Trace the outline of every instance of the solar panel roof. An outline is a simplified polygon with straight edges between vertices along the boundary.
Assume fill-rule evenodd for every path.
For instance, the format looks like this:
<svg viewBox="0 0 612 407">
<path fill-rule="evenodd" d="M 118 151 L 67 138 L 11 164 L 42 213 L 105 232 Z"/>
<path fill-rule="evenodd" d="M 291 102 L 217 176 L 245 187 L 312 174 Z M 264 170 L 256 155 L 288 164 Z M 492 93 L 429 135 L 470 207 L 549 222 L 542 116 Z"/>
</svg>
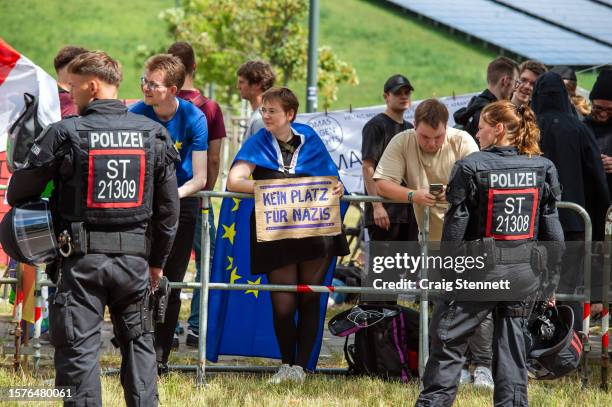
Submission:
<svg viewBox="0 0 612 407">
<path fill-rule="evenodd" d="M 459 1 L 447 0 L 387 0 L 392 3 L 475 37 L 527 58 L 538 60 L 548 65 L 592 66 L 612 62 L 612 48 L 550 24 L 486 0 L 463 0 Z"/>
<path fill-rule="evenodd" d="M 612 7 L 606 6 L 587 0 L 496 0 L 500 3 L 507 4 L 535 15 L 540 16 L 545 19 L 556 24 L 569 28 L 607 43 L 607 45 L 612 46 Z"/>
</svg>

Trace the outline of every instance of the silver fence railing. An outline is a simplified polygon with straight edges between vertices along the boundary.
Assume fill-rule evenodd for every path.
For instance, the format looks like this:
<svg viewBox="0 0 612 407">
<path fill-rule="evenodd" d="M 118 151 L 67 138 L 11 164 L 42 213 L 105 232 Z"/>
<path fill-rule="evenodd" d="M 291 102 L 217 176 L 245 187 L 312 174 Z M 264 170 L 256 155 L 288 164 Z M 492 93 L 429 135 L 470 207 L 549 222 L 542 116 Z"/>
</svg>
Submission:
<svg viewBox="0 0 612 407">
<path fill-rule="evenodd" d="M 198 346 L 198 362 L 195 367 L 187 365 L 171 366 L 172 369 L 187 370 L 196 370 L 196 380 L 198 387 L 206 382 L 206 371 L 217 372 L 221 371 L 232 372 L 253 372 L 272 371 L 272 367 L 232 366 L 218 366 L 206 367 L 206 342 L 208 323 L 208 299 L 210 290 L 249 290 L 297 292 L 299 287 L 295 285 L 210 283 L 210 225 L 208 219 L 208 213 L 211 208 L 209 198 L 227 198 L 252 199 L 252 194 L 213 191 L 203 191 L 194 195 L 201 198 L 202 217 L 201 234 L 202 238 L 201 273 L 201 282 L 174 282 L 169 285 L 174 288 L 200 289 L 200 311 L 199 320 L 200 332 Z M 592 224 L 589 216 L 585 209 L 578 205 L 570 202 L 559 202 L 557 207 L 575 211 L 583 220 L 585 227 L 584 288 L 583 294 L 556 294 L 556 300 L 582 302 L 584 312 L 582 326 L 585 353 L 583 358 L 582 373 L 582 382 L 585 387 L 588 382 L 588 367 L 587 358 L 590 347 L 588 336 L 590 320 L 591 278 L 591 258 Z M 314 292 L 325 293 L 332 292 L 358 294 L 405 294 L 418 296 L 420 308 L 419 349 L 419 372 L 422 376 L 429 352 L 429 306 L 427 289 L 402 290 L 380 289 L 365 287 L 337 287 L 311 285 L 307 287 Z M 43 300 L 40 289 L 44 286 L 55 286 L 50 280 L 42 280 L 43 268 L 38 266 L 36 273 L 35 284 L 36 307 L 43 307 Z M 32 343 L 35 371 L 39 366 L 41 344 L 40 346 L 41 317 L 36 321 Z M 429 232 L 429 212 L 426 208 L 421 234 L 422 254 L 427 255 L 427 243 Z M 351 202 L 393 202 L 378 197 L 351 195 L 345 195 L 341 200 Z M 602 353 L 602 372 L 601 383 L 602 387 L 607 386 L 607 367 L 604 371 L 607 361 Z M 1 278 L 0 284 L 14 284 L 18 282 L 18 278 Z M 607 348 L 607 332 L 601 331 L 602 351 Z M 323 372 L 336 374 L 346 372 L 346 369 L 318 369 Z M 601 324 L 607 327 L 609 315 L 604 311 Z M 608 296 L 604 295 L 604 310 L 608 309 Z M 426 276 L 427 270 L 422 270 L 422 277 Z"/>
</svg>

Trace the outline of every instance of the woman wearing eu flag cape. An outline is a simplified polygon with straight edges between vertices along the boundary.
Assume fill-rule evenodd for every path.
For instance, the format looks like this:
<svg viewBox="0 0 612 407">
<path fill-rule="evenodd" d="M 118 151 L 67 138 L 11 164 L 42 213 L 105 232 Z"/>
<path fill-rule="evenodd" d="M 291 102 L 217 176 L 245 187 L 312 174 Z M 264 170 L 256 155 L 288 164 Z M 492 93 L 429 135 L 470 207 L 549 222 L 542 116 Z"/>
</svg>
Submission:
<svg viewBox="0 0 612 407">
<path fill-rule="evenodd" d="M 338 171 L 323 143 L 314 130 L 307 125 L 294 123 L 299 104 L 295 95 L 288 88 L 271 88 L 262 95 L 262 114 L 265 127 L 248 140 L 238 153 L 229 174 L 227 185 L 228 190 L 235 192 L 254 193 L 254 180 L 289 178 L 308 176 L 329 175 L 338 176 Z M 251 234 L 250 245 L 252 274 L 266 274 L 270 284 L 294 285 L 299 284 L 322 285 L 333 257 L 349 254 L 349 248 L 344 235 L 279 240 L 270 242 L 258 242 L 255 233 L 255 213 L 251 217 Z M 305 375 L 304 370 L 308 365 L 316 341 L 320 323 L 319 293 L 270 292 L 275 332 L 282 359 L 280 370 L 269 380 L 276 384 L 286 381 L 303 382 Z M 337 195 L 343 194 L 343 186 L 339 181 L 332 191 Z"/>
</svg>

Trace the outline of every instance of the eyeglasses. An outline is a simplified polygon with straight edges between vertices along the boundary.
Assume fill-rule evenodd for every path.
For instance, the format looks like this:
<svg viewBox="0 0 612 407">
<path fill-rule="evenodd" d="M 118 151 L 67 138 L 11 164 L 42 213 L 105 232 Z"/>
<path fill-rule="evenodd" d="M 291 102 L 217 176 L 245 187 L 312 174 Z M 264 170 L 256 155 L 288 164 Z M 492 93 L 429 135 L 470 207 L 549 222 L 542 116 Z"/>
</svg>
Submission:
<svg viewBox="0 0 612 407">
<path fill-rule="evenodd" d="M 596 114 L 600 114 L 604 113 L 608 116 L 612 116 L 612 107 L 608 108 L 596 104 L 592 104 L 592 112 Z"/>
<path fill-rule="evenodd" d="M 526 78 L 520 78 L 518 82 L 520 84 L 517 86 L 524 86 L 528 84 L 534 87 L 535 83 L 535 82 L 530 80 Z"/>
<path fill-rule="evenodd" d="M 521 81 L 517 79 L 514 79 L 514 89 L 516 89 L 521 85 Z"/>
<path fill-rule="evenodd" d="M 160 88 L 166 87 L 167 86 L 163 85 L 150 81 L 148 81 L 143 75 L 140 79 L 140 84 L 142 88 L 143 88 L 147 87 L 149 90 L 154 91 Z"/>
</svg>

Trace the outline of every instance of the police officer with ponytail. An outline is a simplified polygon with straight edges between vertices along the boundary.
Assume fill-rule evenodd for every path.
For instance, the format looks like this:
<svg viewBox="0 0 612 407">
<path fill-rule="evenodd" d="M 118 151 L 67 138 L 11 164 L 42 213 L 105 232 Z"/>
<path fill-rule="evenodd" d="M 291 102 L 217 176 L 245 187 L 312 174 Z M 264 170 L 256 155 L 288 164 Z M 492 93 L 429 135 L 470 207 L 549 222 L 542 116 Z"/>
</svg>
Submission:
<svg viewBox="0 0 612 407">
<path fill-rule="evenodd" d="M 539 132 L 533 111 L 528 107 L 517 107 L 509 101 L 499 101 L 486 106 L 480 115 L 478 137 L 482 150 L 469 155 L 455 164 L 446 194 L 449 207 L 445 217 L 442 241 L 460 242 L 463 247 L 475 243 L 486 250 L 489 266 L 485 272 L 487 280 L 508 279 L 512 292 L 504 302 L 493 296 L 471 296 L 466 298 L 454 293 L 441 298 L 436 304 L 430 328 L 432 338 L 431 351 L 423 377 L 423 389 L 415 406 L 450 406 L 454 401 L 469 337 L 489 312 L 493 312 L 494 318 L 493 352 L 494 406 L 528 406 L 527 385 L 526 350 L 524 333 L 533 299 L 540 288 L 540 270 L 534 264 L 534 254 L 541 254 L 535 244 L 537 240 L 563 242 L 563 233 L 558 217 L 556 204 L 560 199 L 560 189 L 556 170 L 551 161 L 542 157 L 539 145 Z M 558 269 L 561 250 L 549 250 L 547 263 L 551 269 Z"/>
<path fill-rule="evenodd" d="M 56 386 L 69 386 L 75 389 L 66 405 L 101 406 L 99 351 L 105 307 L 109 308 L 115 335 L 122 354 L 121 379 L 127 406 L 155 406 L 158 402 L 156 381 L 157 373 L 148 296 L 157 285 L 175 236 L 179 204 L 174 164 L 178 156 L 166 131 L 162 126 L 143 116 L 130 113 L 116 97 L 122 77 L 120 64 L 101 51 L 80 54 L 67 67 L 72 99 L 77 106 L 80 117 L 72 117 L 50 125 L 37 139 L 29 152 L 26 167 L 13 173 L 7 194 L 8 202 L 13 205 L 39 197 L 49 180 L 54 180 L 55 186 L 51 202 L 60 249 L 62 255 L 56 294 L 50 300 L 50 340 L 55 349 Z"/>
</svg>

